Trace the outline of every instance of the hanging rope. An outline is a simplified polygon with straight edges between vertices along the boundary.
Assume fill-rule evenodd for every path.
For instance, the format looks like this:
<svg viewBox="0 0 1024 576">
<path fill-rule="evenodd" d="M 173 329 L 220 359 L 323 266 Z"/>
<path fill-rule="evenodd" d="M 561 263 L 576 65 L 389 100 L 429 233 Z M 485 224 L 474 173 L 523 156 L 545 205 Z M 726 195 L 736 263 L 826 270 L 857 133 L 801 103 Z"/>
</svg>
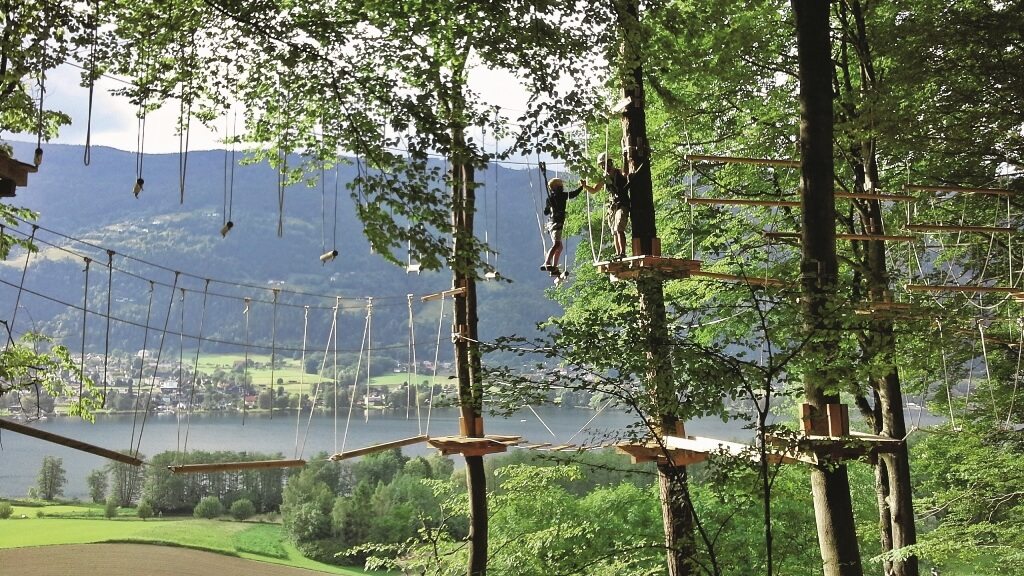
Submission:
<svg viewBox="0 0 1024 576">
<path fill-rule="evenodd" d="M 190 424 L 194 403 L 195 394 L 198 378 L 198 365 L 205 321 L 208 291 L 210 281 L 208 278 L 204 283 L 204 289 L 198 335 L 196 339 L 196 353 L 194 359 L 193 369 L 190 389 L 186 412 L 186 426 L 184 440 L 179 457 L 178 463 L 181 462 L 180 455 L 187 452 L 188 443 L 190 431 Z"/>
<path fill-rule="evenodd" d="M 270 385 L 269 384 L 270 394 L 270 419 L 273 420 L 275 387 L 276 383 L 274 376 L 275 374 L 276 352 L 276 329 L 278 306 L 279 289 L 274 288 L 273 294 L 272 329 L 271 360 Z"/>
<path fill-rule="evenodd" d="M 108 258 L 108 276 L 107 297 L 105 319 L 104 353 L 103 364 L 103 392 L 101 408 L 106 408 L 106 399 L 108 387 L 108 365 L 110 345 L 110 331 L 112 311 L 112 291 L 113 261 L 114 251 L 109 249 L 106 251 Z"/>
<path fill-rule="evenodd" d="M 229 126 L 227 114 L 225 117 L 225 136 L 231 141 L 230 150 L 230 166 L 229 163 L 229 151 L 225 147 L 224 156 L 224 183 L 221 236 L 225 237 L 234 225 L 232 217 L 234 178 L 236 160 L 235 156 L 236 152 L 235 148 L 237 131 L 237 111 L 233 115 L 233 125 Z"/>
<path fill-rule="evenodd" d="M 408 312 L 408 335 L 409 339 L 407 367 L 407 395 L 406 420 L 410 418 L 412 403 L 416 400 L 415 386 L 416 382 L 415 373 L 416 364 L 415 343 L 415 334 L 412 301 L 413 294 L 407 294 Z M 416 404 L 418 421 L 419 419 L 419 406 L 417 401 Z"/>
<path fill-rule="evenodd" d="M 179 203 L 184 204 L 189 146 L 190 131 L 192 111 L 192 74 L 190 74 L 187 83 L 182 85 L 182 92 L 179 109 L 179 182 Z M 192 37 L 192 52 L 189 60 L 193 62 L 195 55 L 195 33 Z"/>
<path fill-rule="evenodd" d="M 994 391 L 994 387 L 991 376 L 984 329 L 982 322 L 978 321 L 977 323 L 981 340 L 981 345 L 987 382 L 986 383 L 990 393 L 990 397 L 993 407 L 993 416 L 998 420 L 997 406 Z"/>
<path fill-rule="evenodd" d="M 297 411 L 296 427 L 295 444 L 292 458 L 299 459 L 299 437 L 301 425 L 302 399 L 305 388 L 304 382 L 306 349 L 307 345 L 308 323 L 308 317 L 310 308 L 307 304 L 304 308 L 304 323 L 300 362 L 299 387 L 298 396 L 299 394 L 299 407 Z M 313 407 L 311 407 L 311 414 L 312 416 Z"/>
<path fill-rule="evenodd" d="M 1018 318 L 1017 325 L 1019 332 L 1019 337 L 1017 345 L 1018 354 L 1017 359 L 1013 382 L 1013 388 L 1005 422 L 1005 426 L 1009 427 L 1012 421 L 1012 417 L 1019 384 L 1022 359 L 1022 353 L 1024 353 L 1024 328 L 1021 324 L 1022 319 Z"/>
<path fill-rule="evenodd" d="M 336 341 L 338 313 L 340 305 L 340 297 L 336 297 L 335 304 L 333 308 L 333 318 L 320 368 L 317 373 L 318 379 L 311 402 L 311 408 L 299 450 L 298 455 L 301 459 L 313 416 L 315 411 L 322 384 L 322 378 L 326 365 L 327 358 L 332 346 L 332 340 L 336 351 Z M 335 412 L 335 448 L 337 439 L 336 409 Z"/>
<path fill-rule="evenodd" d="M 432 374 L 430 382 L 430 388 L 428 396 L 428 406 L 426 426 L 422 433 L 429 436 L 429 429 L 434 401 L 434 392 L 438 368 L 440 346 L 443 323 L 445 315 L 445 299 L 443 296 L 440 301 L 441 308 L 439 314 L 436 344 L 432 370 Z"/>
<path fill-rule="evenodd" d="M 80 355 L 79 380 L 79 389 L 78 393 L 79 399 L 79 409 L 81 410 L 84 405 L 84 382 L 86 378 L 84 365 L 85 361 L 86 329 L 86 322 L 88 314 L 88 303 L 89 273 L 92 260 L 88 257 L 84 258 L 85 264 L 84 275 L 82 331 Z"/>
<path fill-rule="evenodd" d="M 91 162 L 91 129 L 96 75 L 96 47 L 98 42 L 96 21 L 99 8 L 99 4 L 98 0 L 90 1 L 92 8 L 90 12 L 87 25 L 90 31 L 90 43 L 88 60 L 89 64 L 87 71 L 88 94 L 87 105 L 87 115 L 85 131 L 85 139 L 83 155 L 83 162 L 85 166 L 89 166 Z M 104 397 L 104 407 L 105 405 L 105 395 Z"/>
<path fill-rule="evenodd" d="M 368 299 L 367 308 L 367 312 L 365 321 L 361 347 L 353 380 L 352 388 L 352 392 L 349 397 L 349 406 L 342 438 L 341 449 L 334 452 L 342 455 L 345 451 L 352 415 L 354 411 L 355 398 L 358 390 L 358 378 L 361 371 L 361 365 L 364 351 L 367 347 L 367 343 L 369 339 L 372 313 L 372 299 Z M 367 401 L 363 412 L 369 412 L 368 394 L 369 392 L 369 379 L 367 379 Z M 367 353 L 367 375 L 369 375 L 369 353 Z M 335 410 L 335 424 L 337 427 L 337 410 Z M 334 441 L 337 442 L 337 433 Z M 337 398 L 337 392 L 334 397 Z M 337 379 L 335 381 L 337 385 Z"/>
<path fill-rule="evenodd" d="M 144 185 L 143 171 L 144 155 L 146 121 L 145 98 L 140 103 L 137 115 L 137 138 L 136 161 L 136 173 L 137 179 L 133 189 L 133 194 L 137 199 L 142 192 Z"/>
<path fill-rule="evenodd" d="M 244 308 L 243 312 L 244 318 L 244 342 L 245 340 L 244 355 L 243 375 L 241 387 L 242 405 L 243 414 L 242 425 L 243 427 L 246 421 L 247 409 L 248 376 L 249 350 L 249 317 L 251 298 L 246 297 L 244 300 Z"/>
<path fill-rule="evenodd" d="M 160 344 L 157 355 L 154 371 L 146 401 L 145 410 L 139 432 L 138 443 L 134 450 L 134 455 L 137 459 L 141 446 L 141 442 L 149 412 L 149 406 L 152 399 L 153 390 L 155 386 L 167 333 L 168 326 L 174 299 L 174 293 L 177 287 L 177 283 L 179 279 L 180 273 L 175 272 L 174 281 L 171 291 L 162 331 Z"/>
<path fill-rule="evenodd" d="M 8 326 L 9 336 L 5 351 L 13 342 L 13 336 L 14 324 L 20 305 L 20 299 L 24 290 L 24 285 L 27 273 L 28 266 L 32 252 L 30 248 L 33 244 L 38 227 L 37 225 L 32 225 L 32 230 L 30 235 L 26 242 L 26 255 L 16 296 L 14 308 L 12 311 L 11 320 Z M 4 228 L 0 224 L 0 234 Z"/>
<path fill-rule="evenodd" d="M 149 329 L 154 297 L 154 282 L 150 280 L 149 296 L 149 300 L 147 308 L 147 313 L 144 331 L 143 345 L 141 352 L 141 359 L 137 383 L 136 398 L 134 403 L 132 437 L 131 436 L 130 448 L 135 445 L 136 429 L 138 418 L 138 414 L 142 392 L 141 388 L 144 375 L 144 371 L 148 345 L 148 341 Z M 129 396 L 131 393 L 131 385 L 129 385 Z"/>
<path fill-rule="evenodd" d="M 44 41 L 40 57 L 38 79 L 39 97 L 37 127 L 37 145 L 34 155 L 34 165 L 38 167 L 42 163 L 43 157 L 43 151 L 41 146 L 45 129 L 44 109 L 45 87 L 45 60 L 47 52 L 46 44 Z"/>
<path fill-rule="evenodd" d="M 544 227 L 544 223 L 542 219 L 543 210 L 543 206 L 539 204 L 539 195 L 533 191 L 533 179 L 530 178 L 531 197 L 534 199 L 535 211 L 535 217 L 538 229 L 538 232 L 542 242 L 542 254 L 546 257 L 548 249 L 547 238 Z M 538 166 L 539 170 L 538 175 L 541 181 L 540 194 L 546 194 L 547 188 L 546 182 L 544 178 L 543 169 L 539 163 Z M 528 171 L 532 171 L 532 167 L 529 164 L 528 158 Z"/>
</svg>

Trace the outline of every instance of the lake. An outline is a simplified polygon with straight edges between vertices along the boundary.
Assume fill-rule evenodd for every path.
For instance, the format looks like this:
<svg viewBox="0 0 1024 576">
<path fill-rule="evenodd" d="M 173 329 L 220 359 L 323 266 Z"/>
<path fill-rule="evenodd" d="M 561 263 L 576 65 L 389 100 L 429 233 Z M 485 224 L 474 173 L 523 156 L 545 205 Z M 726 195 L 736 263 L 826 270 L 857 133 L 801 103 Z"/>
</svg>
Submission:
<svg viewBox="0 0 1024 576">
<path fill-rule="evenodd" d="M 140 427 L 142 432 L 140 453 L 144 458 L 164 451 L 181 449 L 187 430 L 189 450 L 221 450 L 280 453 L 288 459 L 296 454 L 297 427 L 300 445 L 306 439 L 299 456 L 308 459 L 320 452 L 334 453 L 344 448 L 349 450 L 426 433 L 433 436 L 453 435 L 458 433 L 458 411 L 452 408 L 434 409 L 428 428 L 425 410 L 421 422 L 414 415 L 372 413 L 367 421 L 361 412 L 350 421 L 347 439 L 345 433 L 346 418 L 304 414 L 298 427 L 296 413 L 247 414 L 244 422 L 241 414 L 193 414 L 188 425 L 184 416 L 150 415 L 143 428 L 140 422 L 135 424 L 137 442 Z M 523 410 L 508 419 L 485 416 L 486 433 L 518 435 L 531 442 L 596 444 L 625 436 L 625 429 L 637 420 L 633 415 L 621 410 L 608 409 L 598 414 L 590 409 L 547 406 Z M 66 498 L 88 498 L 86 476 L 93 470 L 105 466 L 108 461 L 103 458 L 0 429 L 0 497 L 24 497 L 35 482 L 44 456 L 61 457 L 67 474 Z M 127 449 L 132 441 L 133 415 L 98 416 L 95 424 L 68 417 L 58 417 L 34 423 L 40 429 L 113 450 Z M 687 423 L 686 433 L 729 440 L 747 441 L 754 435 L 739 422 L 724 423 L 718 419 L 707 418 Z M 423 443 L 402 448 L 406 455 L 426 455 L 434 449 Z M 928 424 L 937 420 L 928 416 Z M 461 458 L 454 458 L 459 466 Z"/>
</svg>

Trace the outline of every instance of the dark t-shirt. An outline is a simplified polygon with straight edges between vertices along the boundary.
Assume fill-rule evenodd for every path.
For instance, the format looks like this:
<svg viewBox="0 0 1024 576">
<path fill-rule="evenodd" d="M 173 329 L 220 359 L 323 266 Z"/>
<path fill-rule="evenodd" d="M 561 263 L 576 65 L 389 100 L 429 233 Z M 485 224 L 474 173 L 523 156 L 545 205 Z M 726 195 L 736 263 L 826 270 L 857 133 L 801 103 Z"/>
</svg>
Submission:
<svg viewBox="0 0 1024 576">
<path fill-rule="evenodd" d="M 561 191 L 548 190 L 548 198 L 545 213 L 548 214 L 552 223 L 560 226 L 564 223 L 566 216 L 566 209 L 567 201 L 579 195 L 583 189 L 582 185 L 575 189 L 567 192 L 563 190 Z"/>
<path fill-rule="evenodd" d="M 630 207 L 629 190 L 629 182 L 625 175 L 619 170 L 615 170 L 612 174 L 606 174 L 605 179 L 605 185 L 608 191 L 607 202 L 608 208 L 613 210 L 620 208 L 628 211 Z"/>
</svg>

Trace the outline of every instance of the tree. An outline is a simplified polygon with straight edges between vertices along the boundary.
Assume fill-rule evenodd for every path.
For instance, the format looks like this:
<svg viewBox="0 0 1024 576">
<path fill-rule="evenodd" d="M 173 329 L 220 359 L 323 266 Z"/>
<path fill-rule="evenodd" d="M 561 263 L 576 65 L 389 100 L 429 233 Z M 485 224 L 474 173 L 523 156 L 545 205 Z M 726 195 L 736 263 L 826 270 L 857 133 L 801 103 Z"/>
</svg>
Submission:
<svg viewBox="0 0 1024 576">
<path fill-rule="evenodd" d="M 256 511 L 254 504 L 250 500 L 242 498 L 235 501 L 231 504 L 229 511 L 234 520 L 243 521 L 255 515 Z"/>
<path fill-rule="evenodd" d="M 219 499 L 215 496 L 208 496 L 201 499 L 195 507 L 193 514 L 196 518 L 214 519 L 222 515 L 224 511 L 223 505 Z"/>
<path fill-rule="evenodd" d="M 108 487 L 108 471 L 102 468 L 91 471 L 87 477 L 87 483 L 89 490 L 91 500 L 95 503 L 101 503 L 105 501 Z"/>
<path fill-rule="evenodd" d="M 45 500 L 52 501 L 57 497 L 63 495 L 64 487 L 67 481 L 62 459 L 57 457 L 50 456 L 46 456 L 43 460 L 40 470 L 37 477 L 36 487 L 38 496 Z"/>
<path fill-rule="evenodd" d="M 107 471 L 110 483 L 110 497 L 116 501 L 118 506 L 125 508 L 131 507 L 141 493 L 145 476 L 145 470 L 139 466 L 135 466 L 121 462 L 110 462 L 107 466 Z M 133 454 L 138 458 L 143 459 L 143 455 Z M 123 453 L 130 453 L 128 450 Z"/>
<path fill-rule="evenodd" d="M 147 500 L 143 500 L 139 502 L 136 511 L 136 515 L 140 518 L 144 520 L 151 518 L 154 514 L 154 509 L 152 504 Z"/>
</svg>

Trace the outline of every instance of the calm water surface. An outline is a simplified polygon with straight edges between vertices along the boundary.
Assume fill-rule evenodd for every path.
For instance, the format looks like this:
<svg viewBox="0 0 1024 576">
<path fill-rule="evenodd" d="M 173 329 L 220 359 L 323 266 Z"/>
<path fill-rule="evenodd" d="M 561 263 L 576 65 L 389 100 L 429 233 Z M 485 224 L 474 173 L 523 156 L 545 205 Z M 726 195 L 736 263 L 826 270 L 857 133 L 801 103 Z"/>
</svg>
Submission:
<svg viewBox="0 0 1024 576">
<path fill-rule="evenodd" d="M 353 416 L 346 435 L 346 417 L 303 414 L 299 423 L 295 413 L 248 414 L 243 424 L 242 414 L 193 414 L 190 424 L 174 415 L 150 415 L 143 424 L 131 415 L 98 416 L 95 425 L 68 417 L 52 418 L 32 424 L 43 430 L 113 450 L 127 449 L 141 435 L 140 453 L 144 458 L 161 452 L 185 449 L 186 431 L 188 450 L 226 450 L 281 454 L 288 459 L 297 455 L 307 459 L 321 452 L 333 453 L 423 434 L 438 436 L 458 434 L 458 412 L 454 408 L 433 410 L 428 426 L 425 410 L 418 421 L 416 415 L 372 413 L 367 421 L 362 413 Z M 536 411 L 524 410 L 507 419 L 485 417 L 486 433 L 518 435 L 531 442 L 594 444 L 625 437 L 627 427 L 636 422 L 635 416 L 620 410 L 606 410 L 602 412 L 579 408 L 539 407 Z M 68 481 L 65 487 L 65 498 L 88 498 L 87 474 L 109 463 L 106 459 L 0 429 L 0 497 L 23 497 L 34 484 L 44 456 L 62 457 Z M 724 423 L 718 419 L 704 419 L 687 423 L 686 433 L 737 441 L 748 441 L 754 435 L 739 422 Z M 434 450 L 423 443 L 402 448 L 406 455 L 426 455 Z M 908 412 L 908 425 L 920 418 L 920 414 Z M 928 415 L 926 425 L 939 419 Z"/>
</svg>

